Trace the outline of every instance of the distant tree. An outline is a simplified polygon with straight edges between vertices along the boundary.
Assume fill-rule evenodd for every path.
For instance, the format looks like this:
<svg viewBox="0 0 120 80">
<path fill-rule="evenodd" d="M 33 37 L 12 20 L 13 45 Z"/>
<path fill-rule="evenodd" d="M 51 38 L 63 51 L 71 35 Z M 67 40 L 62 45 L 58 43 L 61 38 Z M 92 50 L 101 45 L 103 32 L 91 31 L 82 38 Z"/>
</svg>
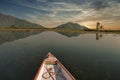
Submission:
<svg viewBox="0 0 120 80">
<path fill-rule="evenodd" d="M 100 30 L 103 30 L 104 29 L 102 25 L 100 26 Z"/>
<path fill-rule="evenodd" d="M 100 23 L 98 22 L 97 21 L 96 28 L 98 31 L 99 29 Z"/>
</svg>

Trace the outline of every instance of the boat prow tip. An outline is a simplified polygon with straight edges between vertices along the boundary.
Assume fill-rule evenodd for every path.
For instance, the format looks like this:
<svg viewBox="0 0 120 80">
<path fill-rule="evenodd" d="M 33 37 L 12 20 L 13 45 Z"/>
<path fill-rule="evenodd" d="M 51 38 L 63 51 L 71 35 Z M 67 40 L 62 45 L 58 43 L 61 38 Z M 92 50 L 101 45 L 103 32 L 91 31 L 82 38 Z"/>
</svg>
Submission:
<svg viewBox="0 0 120 80">
<path fill-rule="evenodd" d="M 48 51 L 48 55 L 51 55 L 53 53 L 49 52 Z"/>
<path fill-rule="evenodd" d="M 52 56 L 54 55 L 50 52 L 48 52 L 47 56 Z"/>
</svg>

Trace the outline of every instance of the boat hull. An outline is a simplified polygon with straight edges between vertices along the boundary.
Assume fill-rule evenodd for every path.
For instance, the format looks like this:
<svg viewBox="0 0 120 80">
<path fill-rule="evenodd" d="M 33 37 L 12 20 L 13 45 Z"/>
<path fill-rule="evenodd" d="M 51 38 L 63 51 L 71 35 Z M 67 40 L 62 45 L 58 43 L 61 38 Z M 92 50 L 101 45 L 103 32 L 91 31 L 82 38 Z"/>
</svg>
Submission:
<svg viewBox="0 0 120 80">
<path fill-rule="evenodd" d="M 45 58 L 41 65 L 41 66 L 38 71 L 34 79 L 35 80 L 76 80 L 72 75 L 62 64 L 55 56 L 50 53 L 48 53 L 47 58 Z"/>
</svg>

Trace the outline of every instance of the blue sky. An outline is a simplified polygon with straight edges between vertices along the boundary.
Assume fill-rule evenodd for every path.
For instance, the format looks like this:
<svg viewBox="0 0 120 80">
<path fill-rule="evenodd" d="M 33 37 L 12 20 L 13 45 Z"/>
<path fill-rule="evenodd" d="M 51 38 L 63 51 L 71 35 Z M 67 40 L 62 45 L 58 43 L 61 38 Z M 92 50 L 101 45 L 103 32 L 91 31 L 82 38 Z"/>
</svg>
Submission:
<svg viewBox="0 0 120 80">
<path fill-rule="evenodd" d="M 47 27 L 54 27 L 60 24 L 62 24 L 68 22 L 75 22 L 80 24 L 83 25 L 93 28 L 95 28 L 96 21 L 102 23 L 105 27 L 110 29 L 111 28 L 120 28 L 119 24 L 120 22 L 120 0 L 0 0 L 0 13 L 1 13 L 14 16 L 23 19 L 25 19 L 31 22 L 35 23 L 40 24 Z"/>
</svg>

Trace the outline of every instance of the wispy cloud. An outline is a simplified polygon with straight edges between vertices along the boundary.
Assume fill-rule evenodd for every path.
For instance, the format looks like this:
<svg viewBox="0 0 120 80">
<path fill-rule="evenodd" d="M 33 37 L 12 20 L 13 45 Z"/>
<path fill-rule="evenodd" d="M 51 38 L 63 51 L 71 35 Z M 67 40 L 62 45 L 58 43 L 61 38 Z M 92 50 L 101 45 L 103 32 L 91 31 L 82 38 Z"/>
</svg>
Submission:
<svg viewBox="0 0 120 80">
<path fill-rule="evenodd" d="M 3 0 L 4 4 L 8 4 L 4 7 L 2 7 L 6 9 L 2 9 L 0 6 L 1 10 L 8 10 L 7 9 L 8 5 L 14 5 L 15 3 L 16 7 L 16 8 L 21 9 L 17 12 L 14 11 L 17 11 L 13 9 L 13 14 L 18 14 L 19 11 L 21 11 L 25 12 L 20 15 L 22 18 L 22 15 L 26 16 L 26 19 L 32 22 L 38 23 L 39 24 L 54 26 L 61 24 L 59 23 L 64 23 L 68 21 L 71 21 L 80 23 L 84 23 L 86 24 L 91 21 L 92 23 L 96 21 L 102 21 L 104 24 L 104 20 L 107 23 L 113 22 L 112 23 L 116 24 L 120 21 L 119 17 L 120 13 L 120 0 L 8 0 Z M 9 11 L 6 12 L 9 13 Z M 91 26 L 90 24 L 89 26 Z M 5 3 L 6 2 L 8 3 Z"/>
<path fill-rule="evenodd" d="M 47 0 L 34 0 L 37 2 L 47 2 Z"/>
<path fill-rule="evenodd" d="M 92 8 L 94 8 L 96 10 L 102 9 L 107 7 L 111 7 L 110 6 L 107 1 L 104 1 L 98 0 L 91 3 Z"/>
</svg>

